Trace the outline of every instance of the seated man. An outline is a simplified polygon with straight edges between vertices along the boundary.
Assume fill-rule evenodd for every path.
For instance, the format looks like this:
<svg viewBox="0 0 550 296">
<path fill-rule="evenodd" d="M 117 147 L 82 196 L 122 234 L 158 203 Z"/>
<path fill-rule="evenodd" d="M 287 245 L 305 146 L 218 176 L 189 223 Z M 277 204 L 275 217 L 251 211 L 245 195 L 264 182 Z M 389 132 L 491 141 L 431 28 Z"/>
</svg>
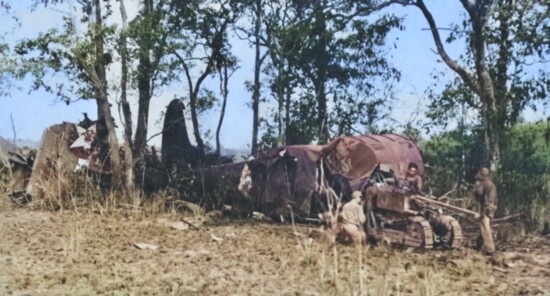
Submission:
<svg viewBox="0 0 550 296">
<path fill-rule="evenodd" d="M 362 195 L 360 191 L 354 191 L 352 194 L 352 199 L 347 203 L 343 207 L 340 214 L 338 219 L 339 229 L 340 233 L 347 242 L 348 238 L 353 244 L 361 244 L 366 242 L 366 234 L 364 230 L 364 224 L 366 220 L 362 204 Z"/>
<path fill-rule="evenodd" d="M 405 180 L 409 189 L 411 193 L 421 193 L 422 191 L 423 186 L 422 179 L 418 174 L 418 165 L 414 162 L 409 163 L 409 164 L 407 173 L 405 177 Z"/>
</svg>

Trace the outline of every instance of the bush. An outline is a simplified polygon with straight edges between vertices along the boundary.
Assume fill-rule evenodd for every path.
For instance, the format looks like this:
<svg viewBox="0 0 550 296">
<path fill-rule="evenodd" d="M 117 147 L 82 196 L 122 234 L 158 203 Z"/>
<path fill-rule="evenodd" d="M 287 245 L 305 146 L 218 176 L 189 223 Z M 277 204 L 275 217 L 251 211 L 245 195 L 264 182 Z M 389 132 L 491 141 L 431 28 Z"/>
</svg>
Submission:
<svg viewBox="0 0 550 296">
<path fill-rule="evenodd" d="M 546 136 L 550 129 L 549 123 L 533 123 L 518 125 L 512 128 L 502 137 L 501 154 L 501 166 L 496 174 L 492 176 L 498 191 L 498 207 L 497 216 L 521 212 L 523 216 L 522 221 L 526 229 L 545 233 L 550 231 L 550 139 Z M 483 135 L 480 130 L 474 128 L 472 133 L 468 134 L 457 131 L 448 132 L 433 138 L 423 144 L 423 151 L 425 160 L 430 166 L 427 170 L 427 182 L 434 195 L 439 196 L 455 188 L 454 196 L 467 196 L 474 180 L 475 173 L 484 162 Z"/>
</svg>

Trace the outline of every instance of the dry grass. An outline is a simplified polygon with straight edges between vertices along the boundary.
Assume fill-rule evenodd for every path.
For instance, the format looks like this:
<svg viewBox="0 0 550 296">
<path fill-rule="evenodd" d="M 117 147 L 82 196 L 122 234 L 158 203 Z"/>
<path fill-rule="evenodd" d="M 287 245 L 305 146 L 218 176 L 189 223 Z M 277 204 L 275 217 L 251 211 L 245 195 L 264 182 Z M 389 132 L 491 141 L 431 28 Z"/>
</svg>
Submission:
<svg viewBox="0 0 550 296">
<path fill-rule="evenodd" d="M 98 214 L 102 217 L 146 218 L 163 214 L 170 214 L 174 215 L 184 213 L 191 216 L 197 216 L 204 215 L 204 210 L 196 205 L 179 200 L 166 191 L 162 191 L 147 197 L 140 192 L 135 192 L 126 196 L 117 191 L 106 191 L 101 188 L 99 178 L 87 175 L 83 172 L 64 174 L 59 173 L 58 170 L 52 169 L 49 175 L 43 176 L 37 183 L 36 188 L 40 196 L 25 206 L 29 209 L 51 211 L 62 213 L 67 212 L 79 214 Z"/>
<path fill-rule="evenodd" d="M 149 198 L 136 194 L 123 198 L 113 192 L 101 192 L 96 181 L 77 174 L 70 177 L 56 175 L 55 182 L 42 182 L 47 195 L 25 208 L 15 208 L 4 195 L 0 199 L 0 294 L 5 295 L 213 295 L 487 295 L 544 294 L 550 287 L 546 280 L 550 273 L 548 269 L 540 268 L 533 272 L 523 273 L 521 263 L 518 270 L 511 268 L 495 271 L 495 261 L 467 248 L 462 250 L 421 252 L 391 248 L 386 246 L 354 246 L 330 245 L 315 236 L 313 226 L 272 224 L 220 218 L 209 219 L 212 215 L 196 205 L 176 200 L 167 192 L 161 192 Z M 176 230 L 159 221 L 182 221 L 192 221 L 199 229 Z M 142 242 L 158 245 L 158 250 L 139 250 L 133 244 Z M 549 254 L 548 248 L 536 247 L 543 253 Z M 516 249 L 525 248 L 521 243 Z"/>
<path fill-rule="evenodd" d="M 0 267 L 0 294 L 35 295 L 264 295 L 513 295 L 523 292 L 532 295 L 549 288 L 543 269 L 536 274 L 529 273 L 529 279 L 513 270 L 495 271 L 490 259 L 470 250 L 416 252 L 380 246 L 362 247 L 323 244 L 316 237 L 312 237 L 312 226 L 259 223 L 250 221 L 218 219 L 202 224 L 199 230 L 176 230 L 157 222 L 161 218 L 178 222 L 182 217 L 180 212 L 163 211 L 161 204 L 154 213 L 145 211 L 144 205 L 125 205 L 130 209 L 120 212 L 104 209 L 103 213 L 85 210 L 56 212 L 13 208 L 4 198 L 0 208 Z M 133 245 L 139 241 L 160 246 L 157 250 L 139 250 Z M 193 219 L 188 211 L 186 219 Z"/>
</svg>

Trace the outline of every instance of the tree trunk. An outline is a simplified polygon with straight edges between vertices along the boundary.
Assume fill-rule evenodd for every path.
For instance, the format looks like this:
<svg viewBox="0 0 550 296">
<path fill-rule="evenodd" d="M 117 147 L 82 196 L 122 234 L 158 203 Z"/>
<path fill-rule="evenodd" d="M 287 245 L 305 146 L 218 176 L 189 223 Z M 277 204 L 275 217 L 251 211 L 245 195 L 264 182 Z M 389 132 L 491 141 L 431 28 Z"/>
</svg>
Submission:
<svg viewBox="0 0 550 296">
<path fill-rule="evenodd" d="M 319 42 L 316 47 L 317 47 L 318 56 L 316 58 L 316 67 L 315 71 L 317 74 L 313 82 L 315 87 L 318 110 L 318 143 L 323 144 L 327 142 L 329 138 L 328 123 L 327 104 L 325 82 L 326 84 L 326 76 L 329 58 L 329 54 L 327 51 L 328 45 L 325 15 L 323 7 L 326 3 L 322 3 L 317 5 L 315 9 L 317 10 L 316 14 L 319 18 L 316 30 L 319 35 Z"/>
<path fill-rule="evenodd" d="M 205 153 L 204 144 L 201 136 L 199 127 L 197 111 L 196 106 L 196 102 L 199 90 L 201 85 L 204 80 L 211 72 L 213 62 L 212 59 L 209 61 L 206 68 L 202 74 L 197 80 L 194 85 L 191 74 L 191 70 L 187 64 L 184 58 L 175 51 L 172 52 L 180 62 L 183 68 L 186 78 L 189 91 L 189 95 L 190 101 L 189 106 L 190 108 L 191 118 L 193 125 L 193 130 L 199 154 L 198 165 L 201 166 L 203 165 L 205 157 Z"/>
<path fill-rule="evenodd" d="M 494 108 L 490 108 L 490 104 L 484 103 L 482 113 L 484 129 L 484 133 L 486 152 L 487 153 L 486 158 L 487 164 L 491 171 L 495 172 L 499 168 L 500 162 L 500 147 L 499 143 L 500 139 L 500 135 L 502 128 L 498 123 L 497 114 L 496 110 Z M 487 98 L 481 100 L 487 102 L 493 100 L 494 103 L 494 98 Z"/>
<path fill-rule="evenodd" d="M 151 88 L 150 79 L 151 75 L 150 42 L 150 32 L 145 32 L 139 45 L 140 47 L 139 51 L 138 80 L 139 101 L 136 132 L 135 136 L 133 156 L 136 164 L 137 174 L 139 176 L 144 173 L 145 167 L 145 159 L 147 139 L 148 120 L 150 99 L 151 99 Z M 152 0 L 146 0 L 144 3 L 144 18 L 146 22 L 150 24 L 151 19 L 150 15 L 152 10 Z M 139 179 L 144 180 L 141 176 Z"/>
<path fill-rule="evenodd" d="M 284 129 L 284 133 L 285 137 L 284 142 L 285 146 L 288 142 L 289 137 L 290 117 L 290 109 L 291 105 L 292 93 L 291 87 L 287 82 L 285 93 L 283 98 L 285 107 L 285 117 L 284 122 L 285 126 Z M 287 64 L 287 71 L 285 71 L 285 77 L 289 76 L 290 70 L 290 66 L 291 65 Z M 286 80 L 289 81 L 288 77 Z"/>
<path fill-rule="evenodd" d="M 219 69 L 220 81 L 220 89 L 223 99 L 222 108 L 221 106 L 220 116 L 218 124 L 216 131 L 216 155 L 219 162 L 221 155 L 220 133 L 224 118 L 227 101 L 228 95 L 228 80 L 229 78 L 227 66 L 223 66 L 223 67 Z"/>
<path fill-rule="evenodd" d="M 261 15 L 261 0 L 256 0 L 256 11 L 255 34 L 255 58 L 254 77 L 253 94 L 252 99 L 253 121 L 253 125 L 251 151 L 252 154 L 255 153 L 258 148 L 258 141 L 259 119 L 259 112 L 260 90 L 260 73 L 261 69 L 260 52 L 260 39 Z"/>
<path fill-rule="evenodd" d="M 431 13 L 425 5 L 423 0 L 418 0 L 412 4 L 405 1 L 400 3 L 407 5 L 415 5 L 420 9 L 428 22 L 438 53 L 446 64 L 461 77 L 464 82 L 480 99 L 482 106 L 481 114 L 484 126 L 484 134 L 488 165 L 492 171 L 496 171 L 500 164 L 500 149 L 499 136 L 502 131 L 503 126 L 499 124 L 499 120 L 495 92 L 495 85 L 485 63 L 486 55 L 485 49 L 486 43 L 484 32 L 489 12 L 492 4 L 492 0 L 487 0 L 472 2 L 468 0 L 460 0 L 468 14 L 472 29 L 470 34 L 471 40 L 469 45 L 472 50 L 475 68 L 475 75 L 469 72 L 448 56 L 442 42 L 435 22 Z"/>
<path fill-rule="evenodd" d="M 94 41 L 94 45 L 96 50 L 96 60 L 95 71 L 98 79 L 94 88 L 96 95 L 96 100 L 98 108 L 98 124 L 97 129 L 100 142 L 107 141 L 109 149 L 109 156 L 112 175 L 111 184 L 112 189 L 118 189 L 121 184 L 121 165 L 118 142 L 116 135 L 115 127 L 108 100 L 107 83 L 104 56 L 104 44 L 103 35 L 98 33 Z M 103 28 L 102 23 L 100 0 L 94 0 L 96 24 L 98 29 Z"/>
<path fill-rule="evenodd" d="M 191 117 L 193 125 L 193 130 L 199 153 L 199 166 L 203 166 L 205 158 L 205 150 L 204 143 L 200 134 L 196 104 L 198 93 L 199 88 L 200 90 L 200 83 L 198 83 L 194 86 L 196 87 L 195 91 L 190 91 L 190 105 Z"/>
<path fill-rule="evenodd" d="M 479 86 L 478 94 L 482 103 L 482 115 L 485 127 L 485 141 L 488 154 L 487 159 L 491 171 L 496 171 L 500 163 L 499 135 L 501 132 L 501 128 L 498 123 L 498 117 L 496 104 L 495 89 L 493 80 L 485 62 L 486 56 L 486 42 L 484 30 L 487 22 L 487 13 L 489 8 L 484 5 L 490 5 L 488 0 L 486 4 L 476 4 L 474 8 L 469 3 L 462 0 L 470 16 L 472 25 L 471 42 L 472 51 L 474 55 L 474 61 L 477 77 L 477 82 Z"/>
<path fill-rule="evenodd" d="M 132 121 L 130 105 L 127 99 L 127 79 L 128 75 L 127 46 L 126 34 L 127 26 L 127 17 L 124 0 L 120 0 L 120 9 L 123 23 L 122 28 L 121 41 L 121 48 L 120 52 L 121 58 L 121 102 L 124 121 L 124 141 L 125 139 L 124 148 L 124 173 L 125 179 L 124 184 L 124 188 L 127 194 L 131 193 L 135 188 L 134 179 L 133 152 L 132 133 Z"/>
<path fill-rule="evenodd" d="M 328 129 L 327 103 L 326 98 L 324 79 L 323 77 L 320 77 L 318 83 L 316 87 L 316 95 L 318 110 L 318 133 L 319 131 L 318 142 L 320 144 L 326 144 L 330 136 Z"/>
<path fill-rule="evenodd" d="M 285 142 L 284 121 L 284 113 L 283 115 L 285 104 L 284 81 L 285 80 L 284 75 L 284 59 L 281 58 L 279 62 L 278 68 L 277 83 L 276 87 L 277 89 L 278 116 L 278 137 L 277 146 L 283 146 Z"/>
</svg>

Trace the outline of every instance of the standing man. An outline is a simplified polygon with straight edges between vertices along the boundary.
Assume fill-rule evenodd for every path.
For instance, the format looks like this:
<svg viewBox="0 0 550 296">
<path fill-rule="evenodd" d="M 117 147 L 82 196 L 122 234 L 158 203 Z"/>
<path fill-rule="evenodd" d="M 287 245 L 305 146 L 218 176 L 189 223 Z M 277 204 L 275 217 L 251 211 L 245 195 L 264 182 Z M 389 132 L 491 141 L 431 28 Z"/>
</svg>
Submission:
<svg viewBox="0 0 550 296">
<path fill-rule="evenodd" d="M 476 199 L 480 204 L 480 211 L 479 215 L 480 225 L 480 238 L 478 238 L 478 245 L 482 239 L 482 251 L 491 254 L 495 251 L 495 247 L 492 235 L 492 231 L 490 225 L 497 207 L 497 192 L 495 184 L 491 181 L 489 168 L 481 168 L 476 175 L 476 179 L 477 181 L 472 193 Z"/>
<path fill-rule="evenodd" d="M 354 191 L 352 194 L 352 199 L 344 205 L 338 219 L 341 234 L 350 239 L 353 244 L 361 244 L 366 242 L 366 234 L 364 230 L 364 224 L 366 219 L 362 204 L 362 195 L 360 191 Z"/>
</svg>

